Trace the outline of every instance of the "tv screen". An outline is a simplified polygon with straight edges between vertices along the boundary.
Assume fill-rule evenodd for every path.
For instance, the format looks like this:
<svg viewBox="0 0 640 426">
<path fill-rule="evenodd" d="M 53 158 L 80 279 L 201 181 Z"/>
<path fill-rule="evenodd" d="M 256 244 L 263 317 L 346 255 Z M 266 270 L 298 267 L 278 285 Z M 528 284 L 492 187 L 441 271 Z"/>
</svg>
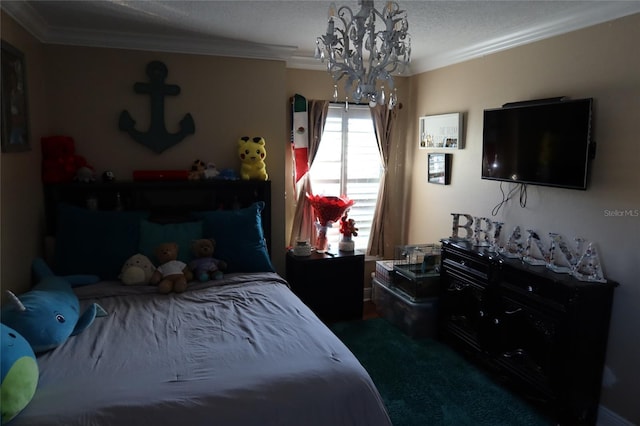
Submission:
<svg viewBox="0 0 640 426">
<path fill-rule="evenodd" d="M 482 178 L 494 180 L 586 190 L 590 147 L 592 98 L 587 99 L 554 101 L 550 102 L 528 102 L 508 104 L 501 108 L 484 110 L 482 168 Z"/>
</svg>

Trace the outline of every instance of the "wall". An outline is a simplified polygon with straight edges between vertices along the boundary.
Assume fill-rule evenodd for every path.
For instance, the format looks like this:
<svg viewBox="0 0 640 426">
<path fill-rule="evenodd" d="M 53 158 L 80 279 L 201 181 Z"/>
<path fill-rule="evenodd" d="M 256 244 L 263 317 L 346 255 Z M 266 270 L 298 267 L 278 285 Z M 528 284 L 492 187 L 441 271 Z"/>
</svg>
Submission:
<svg viewBox="0 0 640 426">
<path fill-rule="evenodd" d="M 2 39 L 7 41 L 25 54 L 27 81 L 27 98 L 29 115 L 30 151 L 25 152 L 0 154 L 0 285 L 1 289 L 25 290 L 30 284 L 30 267 L 32 258 L 41 252 L 42 244 L 41 237 L 44 225 L 42 190 L 39 173 L 41 160 L 39 144 L 39 139 L 47 127 L 48 119 L 45 103 L 40 101 L 46 94 L 44 81 L 46 68 L 44 50 L 39 42 L 26 32 L 2 11 L 1 18 Z"/>
<path fill-rule="evenodd" d="M 591 97 L 595 99 L 593 138 L 598 144 L 588 191 L 582 191 L 529 186 L 526 209 L 519 206 L 517 197 L 502 207 L 494 219 L 505 222 L 505 232 L 509 234 L 515 225 L 536 229 L 545 237 L 549 231 L 559 231 L 567 237 L 581 236 L 597 243 L 606 276 L 622 284 L 616 289 L 606 364 L 614 382 L 603 389 L 601 403 L 628 420 L 640 424 L 640 406 L 636 403 L 640 389 L 640 370 L 637 365 L 640 354 L 637 326 L 640 322 L 640 284 L 637 278 L 640 274 L 640 254 L 637 243 L 640 233 L 640 217 L 627 216 L 615 217 L 606 214 L 606 210 L 640 210 L 638 186 L 640 182 L 638 123 L 640 115 L 640 59 L 636 44 L 640 37 L 640 14 L 416 76 L 412 80 L 412 130 L 407 143 L 411 174 L 408 178 L 409 205 L 406 224 L 409 243 L 436 241 L 451 234 L 451 213 L 456 212 L 489 217 L 501 198 L 498 182 L 480 180 L 483 109 L 498 107 L 506 102 L 560 96 L 575 98 Z M 466 112 L 466 148 L 454 152 L 451 186 L 426 184 L 426 150 L 417 149 L 418 116 L 454 111 Z"/>
</svg>

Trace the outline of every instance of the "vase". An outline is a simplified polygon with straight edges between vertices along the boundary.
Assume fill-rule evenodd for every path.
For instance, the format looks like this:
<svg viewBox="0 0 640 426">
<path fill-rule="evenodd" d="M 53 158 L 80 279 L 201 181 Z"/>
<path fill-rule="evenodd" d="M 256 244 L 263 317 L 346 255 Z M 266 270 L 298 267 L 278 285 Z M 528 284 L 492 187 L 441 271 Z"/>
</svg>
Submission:
<svg viewBox="0 0 640 426">
<path fill-rule="evenodd" d="M 321 223 L 316 223 L 317 232 L 316 245 L 316 252 L 321 253 L 326 253 L 329 249 L 329 245 L 327 237 L 327 232 L 328 226 L 319 224 Z"/>
<path fill-rule="evenodd" d="M 351 236 L 344 236 L 344 234 L 339 243 L 339 251 L 348 252 L 353 252 L 355 248 L 355 244 Z"/>
</svg>

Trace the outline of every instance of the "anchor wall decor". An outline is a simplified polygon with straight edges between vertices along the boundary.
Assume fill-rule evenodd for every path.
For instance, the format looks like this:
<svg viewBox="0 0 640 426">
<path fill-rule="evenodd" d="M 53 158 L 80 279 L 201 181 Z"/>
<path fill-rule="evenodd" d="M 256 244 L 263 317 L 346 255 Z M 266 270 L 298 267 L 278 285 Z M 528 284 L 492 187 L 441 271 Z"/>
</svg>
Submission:
<svg viewBox="0 0 640 426">
<path fill-rule="evenodd" d="M 179 123 L 181 128 L 175 133 L 169 133 L 165 127 L 164 104 L 165 96 L 177 96 L 180 92 L 180 86 L 165 84 L 165 80 L 168 74 L 168 70 L 165 64 L 159 61 L 152 61 L 147 66 L 146 72 L 149 78 L 149 83 L 135 82 L 134 91 L 140 94 L 148 94 L 150 98 L 151 113 L 150 126 L 147 132 L 141 132 L 135 128 L 136 121 L 131 116 L 127 110 L 122 111 L 119 118 L 119 129 L 128 132 L 134 140 L 159 153 L 182 141 L 187 135 L 195 133 L 195 125 L 191 114 L 187 113 Z"/>
</svg>

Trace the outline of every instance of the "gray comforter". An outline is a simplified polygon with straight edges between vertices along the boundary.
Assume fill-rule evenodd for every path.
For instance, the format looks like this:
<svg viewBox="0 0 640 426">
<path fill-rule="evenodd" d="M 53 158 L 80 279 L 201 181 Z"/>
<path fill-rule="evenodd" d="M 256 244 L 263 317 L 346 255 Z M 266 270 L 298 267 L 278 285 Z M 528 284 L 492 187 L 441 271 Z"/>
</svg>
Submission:
<svg viewBox="0 0 640 426">
<path fill-rule="evenodd" d="M 96 301 L 108 312 L 108 316 L 97 318 L 89 328 L 54 350 L 39 356 L 40 379 L 37 391 L 31 402 L 10 425 L 137 425 L 320 425 L 324 426 L 353 425 L 374 426 L 391 424 L 378 392 L 367 373 L 351 353 L 332 333 L 289 289 L 285 281 L 274 273 L 230 274 L 224 280 L 192 285 L 184 294 L 157 295 L 154 287 L 128 287 L 116 282 L 105 282 L 76 289 L 83 305 Z"/>
</svg>

